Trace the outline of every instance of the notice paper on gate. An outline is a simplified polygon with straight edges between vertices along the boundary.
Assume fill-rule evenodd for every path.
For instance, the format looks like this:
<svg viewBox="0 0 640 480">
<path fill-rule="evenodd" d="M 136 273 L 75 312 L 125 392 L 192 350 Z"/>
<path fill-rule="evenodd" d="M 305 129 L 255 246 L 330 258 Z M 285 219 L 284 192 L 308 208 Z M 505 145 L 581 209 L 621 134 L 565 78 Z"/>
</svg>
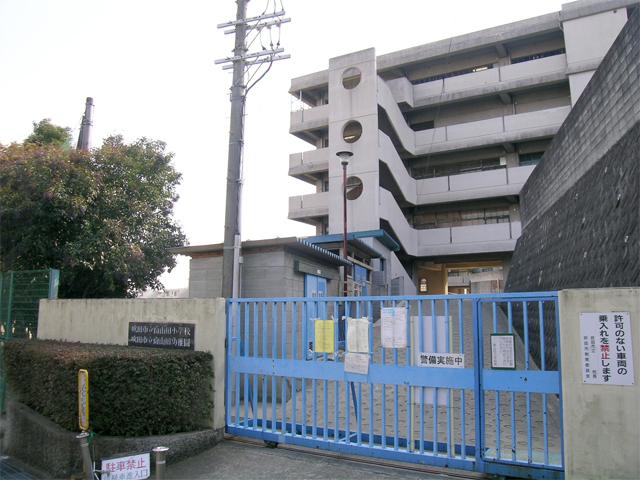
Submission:
<svg viewBox="0 0 640 480">
<path fill-rule="evenodd" d="M 361 318 L 347 318 L 347 330 L 346 334 L 347 344 L 347 351 L 354 353 L 356 352 L 361 353 L 369 353 L 369 322 L 368 318 L 365 317 Z"/>
<path fill-rule="evenodd" d="M 381 309 L 381 343 L 383 348 L 407 348 L 407 309 L 404 307 L 386 307 Z"/>
<path fill-rule="evenodd" d="M 314 322 L 314 351 L 317 353 L 334 353 L 335 349 L 335 341 L 334 337 L 335 331 L 335 320 L 324 320 L 316 319 Z"/>
<path fill-rule="evenodd" d="M 344 371 L 348 373 L 352 373 L 364 375 L 368 375 L 369 365 L 370 361 L 368 353 L 353 353 L 347 352 L 345 355 Z"/>
</svg>

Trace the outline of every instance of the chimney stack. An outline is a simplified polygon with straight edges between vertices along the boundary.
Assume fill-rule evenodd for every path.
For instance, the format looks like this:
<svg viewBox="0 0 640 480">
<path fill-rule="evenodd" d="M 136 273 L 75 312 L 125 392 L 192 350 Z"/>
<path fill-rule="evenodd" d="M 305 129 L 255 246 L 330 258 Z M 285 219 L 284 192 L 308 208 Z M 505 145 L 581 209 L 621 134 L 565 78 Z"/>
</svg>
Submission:
<svg viewBox="0 0 640 480">
<path fill-rule="evenodd" d="M 77 150 L 88 151 L 90 147 L 90 136 L 92 124 L 93 102 L 93 97 L 87 97 L 86 99 L 84 116 L 83 114 L 81 125 L 77 146 Z"/>
</svg>

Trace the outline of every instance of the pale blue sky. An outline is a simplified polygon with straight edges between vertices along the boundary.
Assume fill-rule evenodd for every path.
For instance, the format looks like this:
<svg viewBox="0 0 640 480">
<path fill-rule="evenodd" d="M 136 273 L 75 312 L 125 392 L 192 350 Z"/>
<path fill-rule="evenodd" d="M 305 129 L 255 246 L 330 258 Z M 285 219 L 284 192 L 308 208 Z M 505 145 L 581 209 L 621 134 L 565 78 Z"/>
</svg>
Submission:
<svg viewBox="0 0 640 480">
<path fill-rule="evenodd" d="M 221 242 L 223 237 L 225 181 L 227 158 L 230 74 L 214 64 L 214 60 L 229 55 L 234 41 L 215 26 L 236 16 L 234 0 L 0 0 L 0 144 L 23 140 L 31 130 L 31 122 L 47 117 L 77 133 L 87 95 L 95 101 L 93 143 L 97 146 L 106 135 L 120 133 L 130 140 L 143 136 L 163 140 L 175 155 L 174 165 L 183 175 L 176 215 L 192 245 Z M 311 186 L 287 177 L 288 154 L 312 148 L 288 134 L 291 99 L 287 93 L 291 78 L 327 68 L 328 58 L 373 46 L 379 54 L 559 10 L 562 2 L 554 0 L 462 0 L 454 1 L 408 0 L 383 1 L 379 0 L 282 0 L 292 22 L 283 26 L 282 45 L 293 58 L 276 63 L 267 77 L 250 93 L 247 110 L 242 225 L 244 239 L 313 234 L 313 228 L 287 220 L 288 196 L 311 192 Z M 178 268 L 162 278 L 169 289 L 188 285 L 188 262 L 182 257 Z M 268 0 L 250 0 L 249 15 L 263 12 Z"/>
</svg>

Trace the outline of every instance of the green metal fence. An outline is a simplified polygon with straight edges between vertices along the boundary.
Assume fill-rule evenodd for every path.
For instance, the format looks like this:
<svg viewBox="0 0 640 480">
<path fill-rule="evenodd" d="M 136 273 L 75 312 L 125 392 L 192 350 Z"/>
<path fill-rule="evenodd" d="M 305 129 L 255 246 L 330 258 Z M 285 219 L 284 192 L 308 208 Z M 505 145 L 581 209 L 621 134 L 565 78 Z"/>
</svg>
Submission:
<svg viewBox="0 0 640 480">
<path fill-rule="evenodd" d="M 45 269 L 41 270 L 0 272 L 0 412 L 4 412 L 5 389 L 4 354 L 3 350 L 5 342 L 13 338 L 35 339 L 37 335 L 39 300 L 44 298 L 53 299 L 57 298 L 59 279 L 59 271 L 54 269 Z"/>
</svg>

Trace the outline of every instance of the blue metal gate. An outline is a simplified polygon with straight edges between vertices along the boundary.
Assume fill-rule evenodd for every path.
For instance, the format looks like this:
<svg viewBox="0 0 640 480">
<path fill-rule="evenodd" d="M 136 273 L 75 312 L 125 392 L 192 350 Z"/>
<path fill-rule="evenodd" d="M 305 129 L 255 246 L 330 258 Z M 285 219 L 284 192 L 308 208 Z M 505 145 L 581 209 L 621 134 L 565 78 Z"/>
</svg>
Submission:
<svg viewBox="0 0 640 480">
<path fill-rule="evenodd" d="M 228 433 L 280 443 L 287 443 L 379 458 L 532 478 L 563 478 L 562 414 L 557 293 L 477 295 L 236 299 L 228 301 L 226 420 Z M 369 364 L 367 374 L 345 372 L 345 343 L 339 341 L 339 323 L 345 318 L 367 319 Z M 406 348 L 382 348 L 381 313 L 392 307 L 406 336 Z M 314 352 L 313 325 L 318 320 L 332 320 L 336 352 Z"/>
</svg>

